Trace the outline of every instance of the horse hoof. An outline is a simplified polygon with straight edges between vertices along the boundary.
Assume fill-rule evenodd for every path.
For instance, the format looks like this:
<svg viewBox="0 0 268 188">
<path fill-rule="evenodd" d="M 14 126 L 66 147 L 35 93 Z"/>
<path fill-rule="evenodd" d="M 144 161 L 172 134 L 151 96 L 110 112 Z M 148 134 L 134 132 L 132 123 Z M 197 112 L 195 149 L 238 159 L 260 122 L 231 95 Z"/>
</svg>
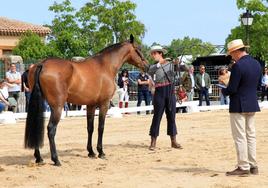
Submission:
<svg viewBox="0 0 268 188">
<path fill-rule="evenodd" d="M 101 154 L 100 155 L 99 153 L 98 158 L 102 159 L 106 159 L 105 154 L 103 153 Z"/>
<path fill-rule="evenodd" d="M 91 153 L 87 155 L 89 156 L 87 157 L 92 158 L 96 158 L 96 154 L 95 153 Z"/>
<path fill-rule="evenodd" d="M 37 162 L 35 163 L 39 166 L 42 166 L 46 164 L 47 163 L 43 162 L 43 160 L 39 162 Z"/>
<path fill-rule="evenodd" d="M 36 161 L 35 162 L 39 164 L 40 162 L 42 164 L 43 163 L 43 159 L 41 157 L 40 159 L 36 159 Z"/>
<path fill-rule="evenodd" d="M 58 161 L 57 160 L 54 164 L 54 166 L 56 166 L 60 167 L 61 165 L 62 164 Z"/>
</svg>

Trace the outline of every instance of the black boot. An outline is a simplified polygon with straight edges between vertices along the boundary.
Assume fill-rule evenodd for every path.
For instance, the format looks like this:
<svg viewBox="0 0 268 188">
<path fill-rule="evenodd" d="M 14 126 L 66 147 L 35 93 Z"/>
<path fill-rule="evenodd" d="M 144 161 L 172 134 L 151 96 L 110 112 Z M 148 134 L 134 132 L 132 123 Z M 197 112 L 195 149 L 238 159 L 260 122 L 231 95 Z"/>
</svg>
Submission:
<svg viewBox="0 0 268 188">
<path fill-rule="evenodd" d="M 177 136 L 170 136 L 171 140 L 171 147 L 174 148 L 178 149 L 182 149 L 182 147 L 178 142 L 177 144 L 176 137 Z"/>
<path fill-rule="evenodd" d="M 151 146 L 150 144 L 149 150 L 153 150 L 151 151 L 155 150 L 156 146 L 156 139 L 158 138 L 154 137 L 151 137 Z"/>
</svg>

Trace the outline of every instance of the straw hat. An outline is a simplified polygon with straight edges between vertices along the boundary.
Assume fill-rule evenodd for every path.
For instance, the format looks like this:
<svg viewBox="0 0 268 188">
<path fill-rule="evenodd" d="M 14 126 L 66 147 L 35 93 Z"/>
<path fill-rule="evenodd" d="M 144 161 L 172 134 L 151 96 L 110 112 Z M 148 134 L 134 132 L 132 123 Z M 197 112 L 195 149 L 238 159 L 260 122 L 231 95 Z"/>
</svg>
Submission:
<svg viewBox="0 0 268 188">
<path fill-rule="evenodd" d="M 150 52 L 151 53 L 156 51 L 157 52 L 162 52 L 164 54 L 168 53 L 166 52 L 168 51 L 161 46 L 159 45 L 155 45 L 151 47 Z"/>
<path fill-rule="evenodd" d="M 236 39 L 232 41 L 227 44 L 228 54 L 229 54 L 234 51 L 242 48 L 246 47 L 241 39 Z"/>
</svg>

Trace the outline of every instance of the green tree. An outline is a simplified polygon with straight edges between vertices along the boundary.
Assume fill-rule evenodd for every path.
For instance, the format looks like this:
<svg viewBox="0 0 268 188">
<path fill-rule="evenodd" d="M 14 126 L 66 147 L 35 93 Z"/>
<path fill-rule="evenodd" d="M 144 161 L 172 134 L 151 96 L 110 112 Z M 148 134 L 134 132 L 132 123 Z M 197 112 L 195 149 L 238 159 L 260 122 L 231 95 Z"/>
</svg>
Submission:
<svg viewBox="0 0 268 188">
<path fill-rule="evenodd" d="M 102 49 L 108 45 L 115 43 L 121 42 L 129 38 L 130 34 L 133 34 L 140 43 L 142 37 L 144 37 L 145 30 L 145 26 L 141 22 L 137 21 L 134 12 L 136 8 L 136 4 L 128 0 L 127 1 L 113 0 L 93 0 L 80 9 L 77 15 L 83 27 L 82 31 L 85 35 L 89 35 L 88 38 L 92 45 L 92 52 L 95 53 Z"/>
<path fill-rule="evenodd" d="M 201 39 L 195 38 L 191 38 L 187 36 L 182 39 L 176 39 L 172 40 L 171 44 L 167 47 L 168 50 L 168 54 L 166 54 L 170 57 L 175 58 L 182 55 L 192 55 L 194 59 L 198 56 L 206 56 L 216 52 L 216 48 L 212 44 L 207 42 L 203 42 Z"/>
<path fill-rule="evenodd" d="M 249 28 L 249 43 L 250 47 L 249 49 L 249 53 L 255 57 L 257 57 L 265 61 L 268 61 L 268 32 L 267 34 L 268 28 L 268 13 L 267 0 L 237 0 L 237 7 L 240 9 L 247 9 L 250 11 L 254 18 L 253 23 Z M 241 24 L 231 30 L 231 34 L 227 37 L 226 42 L 226 44 L 230 41 L 237 38 L 240 38 L 246 41 L 246 27 Z"/>
<path fill-rule="evenodd" d="M 52 22 L 52 25 L 48 26 L 51 28 L 52 32 L 49 37 L 49 47 L 52 48 L 59 57 L 70 58 L 74 56 L 88 56 L 88 52 L 87 41 L 83 40 L 83 38 L 77 17 L 76 16 L 76 10 L 72 6 L 70 0 L 65 0 L 61 3 L 54 2 L 54 4 L 48 8 L 56 14 Z"/>
<path fill-rule="evenodd" d="M 110 0 L 93 0 L 86 4 L 77 12 L 72 6 L 70 0 L 65 0 L 61 3 L 55 3 L 49 7 L 49 10 L 54 12 L 56 15 L 50 26 L 52 32 L 49 38 L 49 46 L 57 52 L 58 56 L 68 58 L 75 56 L 87 56 L 93 54 L 114 43 L 121 42 L 129 38 L 132 33 L 139 42 L 144 35 L 145 29 L 143 24 L 137 21 L 134 12 L 137 5 L 130 1 Z"/>
<path fill-rule="evenodd" d="M 13 50 L 13 54 L 18 55 L 19 55 L 25 60 L 33 60 L 33 59 L 37 60 L 42 59 L 48 56 L 48 51 L 49 51 L 42 38 L 40 37 L 36 34 L 30 31 L 27 31 L 20 39 L 20 40 L 18 44 Z"/>
</svg>

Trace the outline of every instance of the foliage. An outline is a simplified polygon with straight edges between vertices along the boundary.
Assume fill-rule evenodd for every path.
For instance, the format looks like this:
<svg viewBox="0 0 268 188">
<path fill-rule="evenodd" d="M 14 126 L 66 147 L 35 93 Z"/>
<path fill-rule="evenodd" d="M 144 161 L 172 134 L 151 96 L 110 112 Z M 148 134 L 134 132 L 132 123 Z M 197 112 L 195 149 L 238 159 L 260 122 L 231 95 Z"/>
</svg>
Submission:
<svg viewBox="0 0 268 188">
<path fill-rule="evenodd" d="M 196 38 L 191 38 L 187 36 L 182 39 L 176 39 L 172 40 L 171 44 L 167 47 L 168 51 L 167 57 L 168 56 L 174 58 L 185 55 L 192 55 L 194 60 L 197 56 L 207 56 L 211 54 L 216 52 L 216 48 L 210 43 L 204 42 L 200 39 Z"/>
<path fill-rule="evenodd" d="M 97 52 L 109 45 L 114 43 L 123 41 L 129 38 L 130 34 L 133 34 L 139 41 L 144 36 L 145 28 L 143 24 L 135 20 L 136 18 L 134 13 L 136 5 L 130 1 L 110 0 L 94 0 L 87 3 L 77 12 L 71 5 L 70 0 L 66 0 L 61 3 L 55 3 L 48 9 L 54 12 L 56 16 L 50 27 L 52 32 L 49 45 L 62 57 L 70 58 L 74 56 L 87 56 Z"/>
<path fill-rule="evenodd" d="M 13 54 L 15 55 L 19 55 L 25 60 L 37 59 L 41 59 L 48 56 L 48 52 L 49 50 L 47 46 L 45 44 L 41 37 L 40 37 L 36 34 L 30 31 L 27 31 L 21 38 L 18 44 L 13 50 Z"/>
<path fill-rule="evenodd" d="M 250 13 L 253 15 L 254 21 L 253 19 L 253 24 L 247 28 L 241 24 L 242 25 L 238 26 L 231 30 L 231 34 L 227 37 L 226 42 L 227 43 L 232 40 L 237 38 L 241 38 L 242 39 L 246 42 L 246 29 L 248 29 L 249 33 L 249 53 L 255 57 L 259 58 L 265 61 L 268 61 L 268 32 L 267 34 L 268 28 L 268 1 L 266 0 L 237 0 L 237 5 L 239 9 L 247 9 L 252 12 Z"/>
<path fill-rule="evenodd" d="M 52 32 L 49 38 L 49 46 L 56 52 L 57 56 L 66 58 L 70 58 L 74 56 L 88 56 L 87 40 L 84 40 L 84 38 L 79 27 L 78 21 L 76 17 L 75 9 L 71 5 L 70 0 L 66 0 L 59 4 L 55 2 L 52 6 L 48 7 L 50 11 L 54 11 L 56 15 L 52 23 L 49 27 L 51 28 Z"/>
</svg>

